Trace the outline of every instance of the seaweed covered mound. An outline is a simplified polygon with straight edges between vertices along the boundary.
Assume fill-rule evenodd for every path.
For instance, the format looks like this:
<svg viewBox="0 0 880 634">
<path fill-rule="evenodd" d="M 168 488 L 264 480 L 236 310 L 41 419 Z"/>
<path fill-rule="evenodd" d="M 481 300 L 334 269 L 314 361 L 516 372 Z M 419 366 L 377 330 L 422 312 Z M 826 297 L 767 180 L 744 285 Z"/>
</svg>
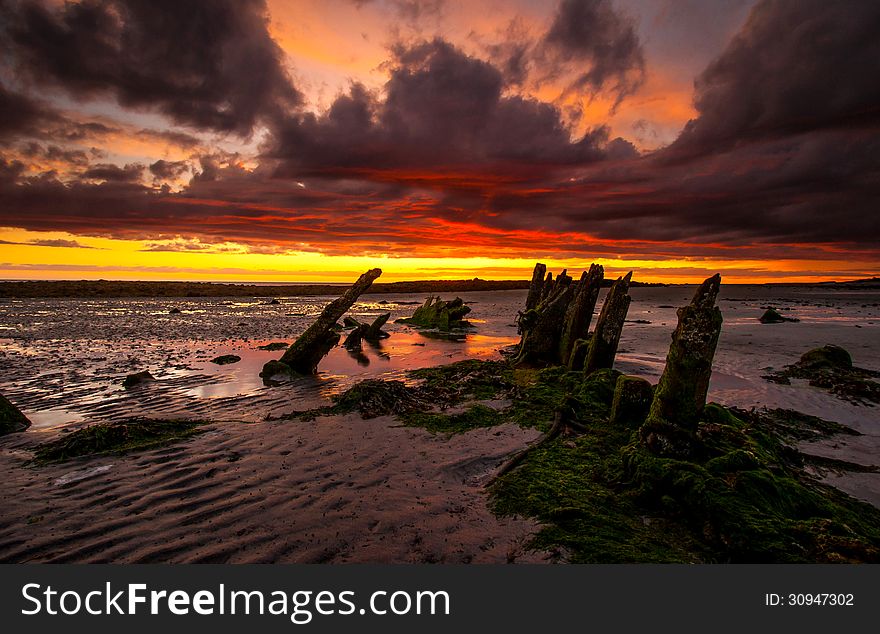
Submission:
<svg viewBox="0 0 880 634">
<path fill-rule="evenodd" d="M 708 404 L 697 427 L 695 453 L 687 459 L 655 455 L 638 437 L 639 421 L 630 416 L 611 419 L 613 375 L 590 376 L 575 399 L 593 414 L 588 420 L 581 419 L 584 433 L 560 438 L 536 448 L 518 468 L 499 478 L 492 488 L 493 507 L 498 513 L 530 515 L 545 524 L 535 539 L 535 547 L 557 551 L 564 558 L 578 562 L 673 561 L 752 562 L 880 562 L 880 511 L 820 482 L 807 471 L 812 459 L 793 448 L 789 441 L 825 437 L 833 433 L 856 433 L 839 425 L 787 411 L 743 412 Z"/>
<path fill-rule="evenodd" d="M 413 411 L 429 407 L 428 402 L 423 399 L 417 391 L 405 385 L 403 381 L 395 380 L 387 381 L 368 379 L 357 384 L 335 398 L 335 404 L 331 409 L 333 413 L 345 413 L 357 411 L 366 419 L 392 414 L 400 415 Z"/>
<path fill-rule="evenodd" d="M 844 349 L 835 345 L 827 345 L 811 350 L 801 356 L 798 362 L 776 372 L 763 376 L 767 381 L 790 386 L 791 379 L 800 379 L 807 380 L 811 386 L 823 388 L 840 398 L 858 405 L 868 405 L 880 403 L 880 383 L 871 379 L 880 377 L 880 372 L 855 367 L 851 355 Z"/>
<path fill-rule="evenodd" d="M 45 464 L 65 461 L 77 457 L 123 453 L 155 447 L 200 433 L 199 423 L 190 421 L 170 420 L 133 419 L 125 421 L 93 424 L 55 440 L 41 444 L 35 449 L 33 461 L 36 464 Z"/>
<path fill-rule="evenodd" d="M 442 300 L 438 297 L 429 297 L 423 305 L 416 309 L 411 317 L 398 319 L 395 323 L 407 323 L 426 328 L 435 328 L 443 331 L 464 328 L 471 324 L 463 319 L 472 309 L 459 297 L 449 301 Z"/>
</svg>

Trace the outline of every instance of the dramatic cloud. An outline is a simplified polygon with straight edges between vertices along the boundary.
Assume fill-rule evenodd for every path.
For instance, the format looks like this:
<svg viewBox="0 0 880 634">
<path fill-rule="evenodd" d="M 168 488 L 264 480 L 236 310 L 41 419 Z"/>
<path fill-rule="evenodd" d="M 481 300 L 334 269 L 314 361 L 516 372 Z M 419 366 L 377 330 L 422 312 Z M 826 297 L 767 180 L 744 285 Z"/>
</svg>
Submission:
<svg viewBox="0 0 880 634">
<path fill-rule="evenodd" d="M 128 164 L 121 168 L 114 164 L 95 164 L 82 173 L 82 178 L 96 180 L 126 182 L 134 182 L 139 180 L 144 170 L 144 165 L 138 164 Z"/>
<path fill-rule="evenodd" d="M 490 63 L 467 55 L 444 40 L 436 39 L 407 47 L 397 46 L 390 77 L 381 96 L 373 95 L 360 85 L 354 85 L 348 94 L 339 96 L 324 115 L 288 119 L 276 132 L 275 140 L 266 150 L 266 156 L 285 160 L 281 174 L 340 174 L 348 171 L 407 170 L 460 167 L 477 172 L 504 169 L 515 163 L 540 172 L 551 166 L 585 164 L 603 158 L 608 131 L 601 127 L 573 141 L 570 129 L 562 122 L 559 110 L 550 104 L 518 96 L 504 96 L 502 73 Z"/>
<path fill-rule="evenodd" d="M 545 52 L 557 63 L 574 63 L 588 68 L 579 72 L 572 85 L 573 89 L 585 89 L 593 93 L 609 90 L 617 94 L 619 99 L 634 92 L 643 82 L 645 69 L 644 53 L 633 22 L 615 9 L 610 0 L 562 0 L 559 6 L 553 22 L 543 41 Z"/>
<path fill-rule="evenodd" d="M 190 164 L 186 161 L 168 161 L 160 159 L 149 166 L 149 170 L 156 178 L 163 179 L 172 179 L 177 178 L 190 171 Z"/>
<path fill-rule="evenodd" d="M 125 106 L 151 107 L 181 123 L 246 134 L 257 122 L 266 126 L 260 140 L 224 149 L 184 132 L 156 130 L 151 121 L 117 124 L 110 118 L 80 117 L 10 89 L 0 88 L 0 104 L 9 116 L 0 123 L 0 226 L 147 240 L 146 251 L 213 252 L 233 242 L 255 252 L 316 251 L 332 255 L 555 257 L 721 258 L 730 260 L 817 259 L 876 263 L 880 258 L 876 202 L 880 197 L 880 73 L 880 3 L 760 2 L 741 30 L 695 80 L 696 115 L 673 145 L 641 156 L 627 140 L 612 137 L 601 119 L 584 121 L 589 131 L 575 134 L 558 107 L 527 90 L 531 65 L 541 62 L 574 74 L 582 91 L 632 94 L 650 68 L 632 22 L 607 2 L 565 1 L 532 32 L 547 34 L 530 41 L 515 24 L 487 62 L 464 43 L 439 38 L 398 43 L 381 69 L 381 82 L 354 82 L 324 110 L 302 108 L 280 65 L 277 48 L 267 34 L 261 3 L 216 3 L 218 16 L 182 13 L 172 27 L 167 8 L 147 17 L 146 3 L 88 0 L 51 9 L 39 4 L 16 4 L 10 32 L 35 36 L 13 40 L 18 81 L 49 82 L 80 96 L 111 93 Z M 124 133 L 160 147 L 148 157 L 133 153 L 130 138 L 106 158 L 64 143 L 79 134 L 89 141 Z M 266 54 L 266 76 L 239 61 L 253 58 L 251 47 Z M 47 41 L 68 42 L 73 52 L 67 68 Z M 136 57 L 132 46 L 149 34 L 155 38 Z M 198 46 L 216 19 L 217 41 Z M 98 53 L 107 50 L 119 57 L 116 70 Z M 91 29 L 76 26 L 88 17 Z M 54 162 L 74 167 L 61 172 Z"/>
<path fill-rule="evenodd" d="M 874 80 L 880 65 L 880 4 L 873 2 L 844 3 L 821 0 L 764 1 L 754 8 L 745 26 L 723 53 L 696 80 L 695 105 L 701 116 L 689 124 L 673 147 L 679 153 L 712 153 L 723 147 L 750 142 L 755 139 L 777 138 L 832 128 L 875 130 L 880 122 L 880 82 Z"/>
<path fill-rule="evenodd" d="M 247 135 L 260 117 L 275 116 L 300 102 L 300 93 L 292 86 L 282 63 L 283 53 L 268 34 L 265 6 L 263 0 L 218 0 L 192 3 L 173 0 L 86 0 L 66 3 L 60 8 L 39 2 L 7 0 L 3 2 L 5 33 L 17 72 L 26 80 L 41 84 L 60 86 L 78 98 L 114 96 L 123 107 L 155 108 L 179 123 Z"/>
</svg>

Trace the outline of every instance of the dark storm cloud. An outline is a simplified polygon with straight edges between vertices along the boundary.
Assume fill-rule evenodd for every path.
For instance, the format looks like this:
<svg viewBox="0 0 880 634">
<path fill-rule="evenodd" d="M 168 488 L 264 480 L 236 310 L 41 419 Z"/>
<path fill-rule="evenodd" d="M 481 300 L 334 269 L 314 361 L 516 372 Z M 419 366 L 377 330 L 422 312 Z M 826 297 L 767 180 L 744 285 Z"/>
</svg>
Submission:
<svg viewBox="0 0 880 634">
<path fill-rule="evenodd" d="M 123 167 L 120 167 L 114 164 L 96 164 L 91 166 L 80 175 L 84 179 L 124 182 L 134 182 L 139 180 L 145 168 L 142 164 L 128 164 Z"/>
<path fill-rule="evenodd" d="M 261 165 L 250 171 L 235 154 L 201 153 L 190 185 L 179 195 L 124 178 L 125 168 L 115 167 L 117 178 L 89 177 L 63 184 L 53 173 L 32 177 L 15 157 L 0 158 L 0 226 L 146 239 L 197 238 L 200 243 L 276 244 L 331 253 L 447 254 L 449 249 L 467 249 L 476 254 L 677 257 L 721 256 L 733 259 L 807 257 L 877 261 L 879 240 L 876 202 L 880 197 L 880 135 L 877 42 L 879 3 L 844 4 L 764 1 L 739 34 L 697 80 L 696 100 L 699 115 L 671 147 L 640 157 L 625 140 L 610 140 L 602 127 L 574 141 L 555 106 L 506 93 L 503 73 L 497 66 L 468 55 L 441 39 L 395 48 L 385 89 L 374 93 L 356 84 L 323 114 L 295 114 L 274 118 Z"/>
<path fill-rule="evenodd" d="M 30 142 L 21 147 L 21 154 L 31 159 L 54 162 L 61 162 L 76 166 L 84 166 L 89 164 L 89 157 L 86 151 L 65 149 L 55 145 L 44 146 L 35 142 Z"/>
<path fill-rule="evenodd" d="M 620 13 L 609 0 L 561 0 L 552 24 L 542 40 L 543 52 L 553 64 L 566 63 L 587 67 L 578 71 L 572 87 L 595 93 L 609 90 L 617 94 L 619 99 L 634 92 L 643 82 L 645 69 L 644 53 L 633 20 Z"/>
<path fill-rule="evenodd" d="M 53 123 L 59 121 L 59 115 L 36 100 L 8 89 L 4 84 L 0 81 L 0 142 L 13 138 L 34 134 L 48 123 Z"/>
<path fill-rule="evenodd" d="M 217 130 L 247 134 L 262 116 L 275 116 L 302 100 L 282 66 L 283 53 L 268 33 L 264 0 L 215 0 L 211 2 L 180 2 L 176 0 L 85 0 L 55 8 L 41 2 L 7 0 L 4 4 L 5 35 L 15 67 L 23 78 L 39 84 L 59 86 L 80 99 L 112 94 L 123 107 L 154 108 L 180 123 Z"/>
<path fill-rule="evenodd" d="M 285 160 L 281 173 L 330 173 L 351 170 L 411 170 L 463 166 L 479 171 L 498 164 L 517 163 L 539 170 L 544 166 L 585 164 L 603 158 L 607 132 L 601 127 L 572 142 L 570 129 L 562 122 L 559 110 L 550 104 L 518 96 L 503 96 L 504 81 L 501 72 L 491 63 L 469 56 L 441 38 L 394 49 L 394 64 L 383 96 L 373 95 L 360 85 L 354 85 L 348 94 L 340 95 L 324 115 L 292 118 L 279 127 L 265 155 Z"/>
<path fill-rule="evenodd" d="M 780 0 L 763 2 L 755 6 L 744 28 L 695 81 L 695 104 L 700 116 L 689 123 L 671 149 L 680 154 L 712 153 L 723 147 L 763 139 L 780 137 L 832 128 L 876 128 L 880 122 L 880 43 L 880 2 L 829 2 L 825 0 Z"/>
<path fill-rule="evenodd" d="M 176 178 L 189 171 L 190 171 L 190 165 L 188 161 L 167 161 L 161 159 L 149 165 L 149 171 L 156 177 L 160 179 L 171 179 Z"/>
</svg>

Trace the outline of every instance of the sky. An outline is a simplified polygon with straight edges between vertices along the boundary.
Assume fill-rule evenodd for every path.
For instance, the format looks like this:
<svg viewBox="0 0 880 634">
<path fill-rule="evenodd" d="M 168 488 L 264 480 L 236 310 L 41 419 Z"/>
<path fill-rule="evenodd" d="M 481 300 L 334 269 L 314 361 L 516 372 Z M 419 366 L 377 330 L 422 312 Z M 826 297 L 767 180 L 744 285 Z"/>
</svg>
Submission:
<svg viewBox="0 0 880 634">
<path fill-rule="evenodd" d="M 234 0 L 199 2 L 161 0 L 0 0 L 0 279 L 116 279 L 296 282 L 349 281 L 370 267 L 381 266 L 384 280 L 528 278 L 536 260 L 576 274 L 596 261 L 612 276 L 631 270 L 642 281 L 695 282 L 719 271 L 727 283 L 840 280 L 880 276 L 880 3 L 826 0 Z"/>
</svg>

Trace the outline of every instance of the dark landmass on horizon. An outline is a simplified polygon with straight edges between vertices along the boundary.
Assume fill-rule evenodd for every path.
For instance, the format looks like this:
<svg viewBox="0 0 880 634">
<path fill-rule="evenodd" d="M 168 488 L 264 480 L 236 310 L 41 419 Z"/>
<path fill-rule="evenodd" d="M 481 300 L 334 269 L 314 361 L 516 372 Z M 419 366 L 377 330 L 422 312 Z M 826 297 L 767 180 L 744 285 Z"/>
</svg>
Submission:
<svg viewBox="0 0 880 634">
<path fill-rule="evenodd" d="M 67 297 L 71 298 L 120 297 L 283 297 L 337 295 L 340 289 L 350 285 L 346 283 L 262 285 L 258 284 L 210 282 L 80 280 L 76 281 L 0 281 L 0 298 L 52 298 Z M 485 280 L 475 278 L 467 280 L 435 280 L 388 282 L 375 282 L 365 294 L 456 293 L 460 292 L 528 289 L 530 280 Z M 632 282 L 630 286 L 666 286 L 661 283 Z M 606 280 L 604 286 L 610 286 L 613 280 Z"/>
<path fill-rule="evenodd" d="M 54 281 L 0 281 L 0 298 L 113 298 L 136 297 L 284 297 L 336 295 L 347 283 L 298 283 L 268 285 L 245 283 L 162 281 L 62 280 Z M 372 294 L 453 293 L 475 291 L 520 290 L 528 289 L 530 280 L 486 280 L 475 278 L 467 280 L 436 280 L 385 282 L 375 282 L 365 294 Z M 841 282 L 833 281 L 813 283 L 767 283 L 774 286 L 820 286 L 830 288 L 848 288 L 871 289 L 880 288 L 880 278 L 873 278 Z M 668 283 L 653 283 L 632 281 L 630 287 L 657 287 L 677 285 Z M 603 286 L 609 287 L 614 280 L 605 279 Z"/>
</svg>

